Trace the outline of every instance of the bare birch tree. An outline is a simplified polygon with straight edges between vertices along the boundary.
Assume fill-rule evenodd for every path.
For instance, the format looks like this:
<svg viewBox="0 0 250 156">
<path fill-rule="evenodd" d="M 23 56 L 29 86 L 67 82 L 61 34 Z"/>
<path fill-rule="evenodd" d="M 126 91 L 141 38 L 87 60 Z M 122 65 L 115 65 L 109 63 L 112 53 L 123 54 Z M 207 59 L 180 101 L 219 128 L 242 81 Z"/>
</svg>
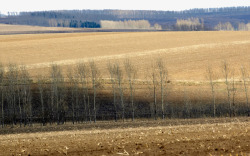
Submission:
<svg viewBox="0 0 250 156">
<path fill-rule="evenodd" d="M 232 84 L 231 88 L 232 96 L 232 113 L 235 117 L 236 113 L 236 109 L 235 111 L 236 106 L 235 102 L 235 98 L 237 91 L 235 79 L 234 69 L 232 72 Z"/>
<path fill-rule="evenodd" d="M 4 67 L 2 63 L 0 63 L 0 89 L 1 95 L 0 93 L 1 97 L 1 102 L 0 100 L 1 104 L 1 119 L 0 124 L 1 122 L 2 127 L 4 127 L 5 118 L 3 117 L 5 116 L 4 111 L 4 82 L 5 72 Z"/>
<path fill-rule="evenodd" d="M 157 81 L 157 77 L 155 71 L 154 71 L 151 73 L 152 77 L 153 89 L 154 103 L 154 115 L 155 121 L 157 118 L 157 95 L 156 91 L 158 83 Z"/>
<path fill-rule="evenodd" d="M 68 73 L 67 75 L 69 83 L 69 87 L 71 92 L 71 99 L 72 115 L 72 123 L 75 124 L 75 119 L 78 118 L 76 110 L 80 110 L 78 109 L 76 109 L 78 105 L 79 98 L 78 93 L 78 81 L 74 76 L 74 72 L 73 74 L 71 69 L 68 69 Z"/>
<path fill-rule="evenodd" d="M 166 118 L 165 117 L 165 112 L 164 97 L 166 97 L 165 93 L 167 81 L 167 70 L 164 62 L 160 57 L 157 61 L 157 65 L 158 69 L 160 82 L 161 92 L 161 103 L 162 119 Z"/>
<path fill-rule="evenodd" d="M 231 99 L 231 92 L 229 78 L 229 71 L 230 73 L 229 68 L 229 66 L 227 62 L 225 60 L 223 63 L 223 69 L 225 80 L 226 87 L 227 91 L 227 100 L 229 108 L 229 113 L 230 117 L 232 116 L 232 112 Z"/>
<path fill-rule="evenodd" d="M 124 98 L 124 90 L 122 82 L 123 84 L 123 73 L 121 68 L 119 64 L 117 62 L 115 65 L 115 72 L 118 85 L 119 90 L 120 98 L 122 109 L 122 119 L 124 122 L 125 118 L 125 113 Z"/>
<path fill-rule="evenodd" d="M 156 62 L 153 62 L 151 67 L 151 71 L 148 72 L 149 80 L 147 81 L 148 83 L 149 90 L 153 92 L 153 109 L 152 107 L 153 112 L 152 111 L 150 112 L 154 114 L 150 114 L 155 117 L 154 118 L 156 121 L 157 119 L 157 94 L 158 84 L 157 67 L 155 63 Z"/>
<path fill-rule="evenodd" d="M 214 79 L 214 74 L 212 69 L 211 66 L 208 66 L 207 69 L 208 76 L 211 89 L 212 98 L 213 108 L 213 117 L 217 116 L 216 115 L 216 110 L 215 97 L 215 93 L 214 88 L 215 84 Z"/>
<path fill-rule="evenodd" d="M 94 122 L 96 122 L 96 92 L 97 84 L 98 74 L 99 72 L 97 67 L 94 61 L 93 60 L 89 62 L 90 67 L 91 71 L 92 85 L 94 95 L 93 98 L 93 104 L 94 118 Z"/>
<path fill-rule="evenodd" d="M 85 117 L 85 121 L 87 121 L 89 116 L 89 120 L 91 123 L 91 118 L 89 100 L 88 101 L 89 97 L 88 81 L 89 75 L 89 71 L 85 64 L 83 62 L 79 62 L 77 65 L 77 76 L 81 85 L 81 89 L 83 97 L 84 111 Z"/>
<path fill-rule="evenodd" d="M 248 99 L 248 83 L 247 78 L 248 80 L 248 74 L 244 66 L 241 66 L 241 72 L 243 81 L 245 94 L 246 98 L 246 103 L 248 116 L 250 116 L 250 111 Z"/>
<path fill-rule="evenodd" d="M 16 125 L 17 121 L 16 122 L 17 115 L 16 110 L 17 112 L 16 105 L 17 97 L 16 92 L 16 88 L 18 81 L 17 83 L 18 73 L 18 68 L 16 64 L 12 64 L 10 63 L 7 68 L 8 68 L 8 72 L 6 74 L 6 84 L 8 88 L 7 90 L 7 94 L 6 99 L 8 103 L 9 109 L 11 108 L 12 110 L 12 126 L 15 125 Z M 22 112 L 22 109 L 19 105 L 19 112 Z"/>
<path fill-rule="evenodd" d="M 116 98 L 117 82 L 116 83 L 117 79 L 115 77 L 115 69 L 114 65 L 112 65 L 109 61 L 108 65 L 108 69 L 110 74 L 110 78 L 112 85 L 113 99 L 114 111 L 115 111 L 114 113 L 115 121 L 117 121 L 117 113 Z"/>
<path fill-rule="evenodd" d="M 135 79 L 136 81 L 137 72 L 136 68 L 131 62 L 129 59 L 126 59 L 124 63 L 126 73 L 128 81 L 129 81 L 130 98 L 131 105 L 132 117 L 132 121 L 134 121 L 135 115 L 134 97 L 135 91 Z"/>
<path fill-rule="evenodd" d="M 62 74 L 61 68 L 56 64 L 52 64 L 51 67 L 50 76 L 51 74 L 51 100 L 52 114 L 52 118 L 54 118 L 54 103 L 56 106 L 56 110 L 57 124 L 60 124 L 60 108 L 59 106 L 62 102 L 61 96 L 60 90 L 62 86 L 61 86 L 64 80 Z"/>
<path fill-rule="evenodd" d="M 44 97 L 46 86 L 45 87 L 46 83 L 46 78 L 41 75 L 40 74 L 37 78 L 37 81 L 39 93 L 41 105 L 42 117 L 42 124 L 44 127 L 46 123 L 45 122 L 45 110 L 44 101 Z"/>
<path fill-rule="evenodd" d="M 18 94 L 21 94 L 21 98 L 24 109 L 25 121 L 25 126 L 27 122 L 26 121 L 28 120 L 30 127 L 32 124 L 32 105 L 31 100 L 32 96 L 31 91 L 31 79 L 29 74 L 27 70 L 26 71 L 26 66 L 22 65 L 20 68 L 19 81 L 20 84 L 19 85 L 20 93 Z M 19 102 L 20 104 L 20 101 Z"/>
</svg>

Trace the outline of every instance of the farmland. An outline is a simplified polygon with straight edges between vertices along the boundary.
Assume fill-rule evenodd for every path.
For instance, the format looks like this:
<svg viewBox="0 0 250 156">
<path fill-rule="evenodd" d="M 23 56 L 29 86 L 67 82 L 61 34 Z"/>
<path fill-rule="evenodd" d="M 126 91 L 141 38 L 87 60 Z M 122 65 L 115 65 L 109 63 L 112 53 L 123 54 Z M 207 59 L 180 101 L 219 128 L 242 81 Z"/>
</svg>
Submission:
<svg viewBox="0 0 250 156">
<path fill-rule="evenodd" d="M 31 127 L 10 129 L 5 135 L 0 135 L 0 155 L 74 155 L 153 155 L 151 154 L 163 155 L 243 155 L 241 156 L 249 155 L 250 137 L 249 118 L 236 118 L 234 119 L 222 118 L 220 119 L 200 119 L 180 120 L 150 121 L 120 122 L 116 123 L 112 122 L 102 122 L 94 124 L 76 125 L 62 125 L 57 127 L 53 126 L 49 126 L 45 128 L 38 126 Z M 12 131 L 16 133 L 21 132 L 26 132 L 19 134 L 7 134 Z M 34 129 L 46 132 L 34 132 Z M 50 133 L 45 130 L 50 128 Z"/>
<path fill-rule="evenodd" d="M 47 67 L 53 62 L 64 66 L 73 65 L 82 60 L 84 61 L 95 60 L 101 69 L 102 77 L 108 77 L 106 70 L 107 61 L 117 60 L 121 60 L 125 58 L 129 58 L 139 67 L 140 77 L 145 79 L 145 74 L 151 65 L 152 60 L 159 57 L 164 58 L 171 80 L 194 80 L 201 81 L 206 79 L 205 74 L 207 66 L 210 65 L 216 69 L 218 73 L 218 79 L 222 78 L 220 66 L 224 59 L 235 68 L 237 72 L 242 65 L 248 66 L 249 58 L 250 53 L 248 51 L 250 44 L 250 32 L 143 32 L 135 33 L 84 33 L 62 34 L 9 35 L 5 36 L 0 36 L 0 58 L 2 63 L 14 63 L 27 65 L 28 69 L 34 69 L 34 74 L 37 69 L 43 69 Z M 238 78 L 239 73 L 236 74 Z"/>
<path fill-rule="evenodd" d="M 249 117 L 239 117 L 248 115 L 249 104 L 246 99 L 249 78 L 247 74 L 250 68 L 250 32 L 212 32 L 108 32 L 76 33 L 23 34 L 15 35 L 0 35 L 0 61 L 3 65 L 0 89 L 1 105 L 0 153 L 32 155 L 58 155 L 62 154 L 75 155 L 83 154 L 90 155 L 141 155 L 150 155 L 154 153 L 173 155 L 183 155 L 233 154 L 244 155 L 249 154 Z M 125 63 L 129 61 L 136 70 L 134 89 L 130 87 L 130 82 L 126 76 Z M 214 82 L 215 103 L 212 105 L 211 83 L 209 79 L 208 66 L 213 72 L 212 85 Z M 159 73 L 154 80 L 154 72 L 162 73 L 160 71 L 167 73 L 163 82 Z M 79 72 L 80 68 L 89 75 L 85 77 Z M 131 105 L 132 94 L 130 90 L 134 91 L 134 105 Z M 242 76 L 242 69 L 245 69 L 245 76 Z M 32 30 L 27 26 L 23 31 Z M 181 119 L 183 118 L 203 118 L 201 119 Z M 159 64 L 164 64 L 160 70 Z M 7 27 L 0 30 L 4 32 Z"/>
</svg>

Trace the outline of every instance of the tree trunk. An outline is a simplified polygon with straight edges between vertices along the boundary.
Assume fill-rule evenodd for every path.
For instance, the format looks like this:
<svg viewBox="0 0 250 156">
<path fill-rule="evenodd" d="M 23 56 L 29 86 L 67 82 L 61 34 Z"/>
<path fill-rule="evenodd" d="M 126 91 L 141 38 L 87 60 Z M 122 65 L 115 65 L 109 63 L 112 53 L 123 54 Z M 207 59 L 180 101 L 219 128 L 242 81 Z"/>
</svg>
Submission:
<svg viewBox="0 0 250 156">
<path fill-rule="evenodd" d="M 162 112 L 162 119 L 166 118 L 165 117 L 164 106 L 164 93 L 163 82 L 163 78 L 161 75 L 161 98 Z"/>
<path fill-rule="evenodd" d="M 42 108 L 42 125 L 45 126 L 45 118 L 44 115 L 45 117 L 44 106 L 43 96 L 43 92 L 41 89 L 40 91 L 40 97 Z"/>
<path fill-rule="evenodd" d="M 94 97 L 93 101 L 94 111 L 94 121 L 96 124 L 96 85 L 95 87 L 96 83 L 95 85 L 95 79 L 93 83 Z"/>
<path fill-rule="evenodd" d="M 88 107 L 89 119 L 90 123 L 92 121 L 91 117 L 90 104 L 89 95 L 88 97 Z"/>
<path fill-rule="evenodd" d="M 156 87 L 154 83 L 154 117 L 156 121 L 157 119 L 157 102 L 156 91 Z"/>
<path fill-rule="evenodd" d="M 2 89 L 1 91 L 1 108 L 2 114 L 1 112 L 2 116 L 2 127 L 4 127 L 4 121 L 5 123 L 4 114 L 4 94 Z"/>
<path fill-rule="evenodd" d="M 130 94 L 131 100 L 132 114 L 132 121 L 134 121 L 135 110 L 134 107 L 134 101 L 133 97 L 134 99 L 133 94 L 133 89 L 131 80 L 129 81 L 130 85 Z"/>
</svg>

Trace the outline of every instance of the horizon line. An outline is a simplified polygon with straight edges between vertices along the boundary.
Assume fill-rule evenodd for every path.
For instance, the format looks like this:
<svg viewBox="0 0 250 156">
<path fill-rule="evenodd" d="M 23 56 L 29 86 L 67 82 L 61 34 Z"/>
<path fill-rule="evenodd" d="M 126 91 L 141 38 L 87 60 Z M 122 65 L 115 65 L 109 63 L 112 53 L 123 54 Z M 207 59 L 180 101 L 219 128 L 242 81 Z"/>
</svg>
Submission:
<svg viewBox="0 0 250 156">
<path fill-rule="evenodd" d="M 155 11 L 172 12 L 180 12 L 193 10 L 198 9 L 202 10 L 209 9 L 213 9 L 230 8 L 242 8 L 242 7 L 246 8 L 250 7 L 250 6 L 232 6 L 228 7 L 229 6 L 225 7 L 216 7 L 200 8 L 192 8 L 180 10 L 171 10 L 151 9 L 153 10 L 145 9 L 146 10 L 142 9 L 58 9 L 42 10 L 29 10 L 23 11 L 25 10 L 21 11 L 9 11 L 5 12 L 5 13 L 0 10 L 0 14 L 3 15 L 8 15 L 8 13 L 13 13 L 30 12 L 38 12 L 55 11 L 70 11 L 79 10 L 77 11 L 86 10 L 94 10 L 92 11 L 99 10 L 109 10 L 126 11 Z"/>
</svg>

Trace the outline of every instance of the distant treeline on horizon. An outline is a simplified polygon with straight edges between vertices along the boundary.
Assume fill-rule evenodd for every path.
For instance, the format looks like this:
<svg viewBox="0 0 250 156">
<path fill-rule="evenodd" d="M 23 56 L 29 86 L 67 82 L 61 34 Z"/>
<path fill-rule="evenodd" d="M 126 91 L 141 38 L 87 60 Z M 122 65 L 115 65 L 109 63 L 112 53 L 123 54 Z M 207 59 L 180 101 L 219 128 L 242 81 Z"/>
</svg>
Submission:
<svg viewBox="0 0 250 156">
<path fill-rule="evenodd" d="M 132 21 L 137 21 L 144 20 L 150 23 L 150 28 L 154 28 L 157 24 L 158 31 L 159 27 L 164 30 L 180 30 L 180 20 L 189 20 L 187 21 L 182 21 L 182 22 L 190 25 L 190 21 L 196 21 L 196 25 L 197 23 L 197 19 L 200 20 L 198 23 L 199 26 L 192 27 L 188 27 L 184 26 L 185 30 L 218 30 L 219 28 L 223 28 L 223 24 L 228 23 L 226 24 L 231 23 L 230 30 L 238 30 L 240 24 L 248 24 L 250 21 L 250 6 L 246 7 L 237 7 L 215 8 L 197 9 L 193 9 L 181 11 L 171 11 L 129 10 L 67 10 L 45 11 L 22 12 L 18 13 L 14 12 L 9 12 L 7 16 L 0 15 L 0 23 L 9 24 L 34 25 L 38 26 L 55 27 L 93 28 L 101 28 L 101 21 L 113 21 L 117 22 Z M 134 27 L 135 29 L 138 27 Z"/>
</svg>

